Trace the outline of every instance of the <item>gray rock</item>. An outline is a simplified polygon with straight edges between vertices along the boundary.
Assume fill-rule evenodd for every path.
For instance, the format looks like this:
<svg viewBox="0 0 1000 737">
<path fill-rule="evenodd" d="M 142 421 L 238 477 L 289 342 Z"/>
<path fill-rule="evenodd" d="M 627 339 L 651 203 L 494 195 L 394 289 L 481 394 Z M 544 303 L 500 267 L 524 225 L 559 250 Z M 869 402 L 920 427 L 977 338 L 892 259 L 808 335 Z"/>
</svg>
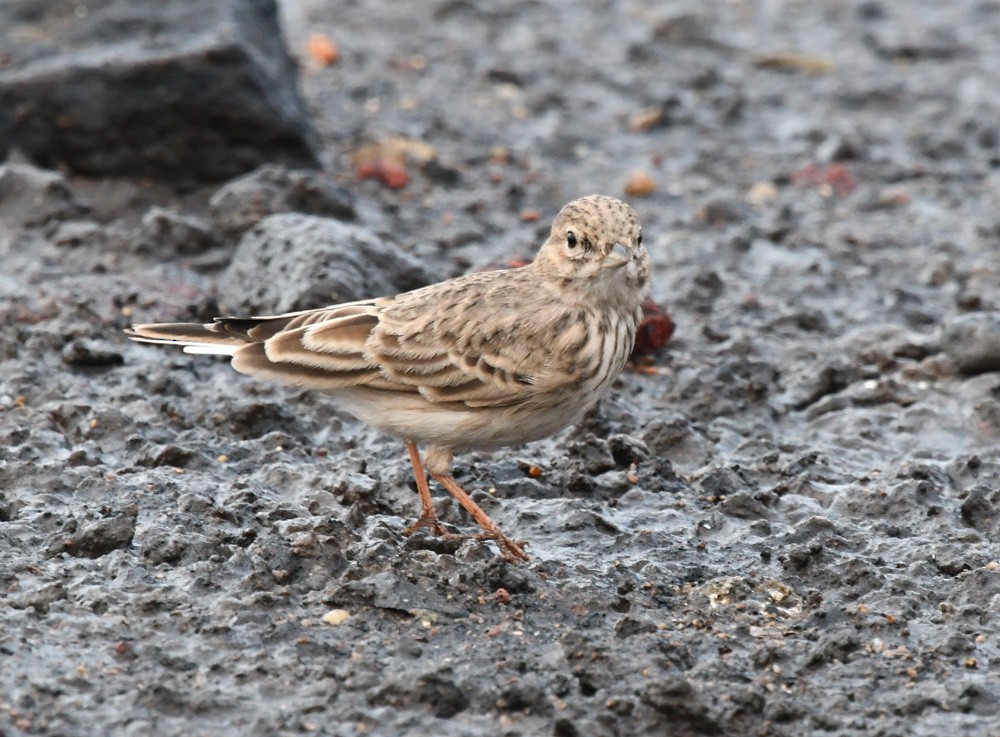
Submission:
<svg viewBox="0 0 1000 737">
<path fill-rule="evenodd" d="M 965 374 L 977 374 L 1000 370 L 1000 313 L 977 313 L 959 317 L 945 326 L 942 341 L 942 349 L 955 363 L 959 371 Z"/>
<path fill-rule="evenodd" d="M 57 535 L 50 544 L 50 552 L 54 554 L 64 551 L 75 557 L 96 558 L 106 555 L 115 550 L 130 547 L 135 534 L 136 509 L 131 507 L 122 512 L 90 522 L 84 525 L 70 537 L 63 539 Z"/>
<path fill-rule="evenodd" d="M 269 216 L 244 236 L 230 265 L 218 284 L 219 302 L 234 313 L 279 313 L 398 293 L 426 285 L 432 279 L 421 263 L 394 244 L 383 240 L 364 228 L 332 219 L 295 214 Z"/>
<path fill-rule="evenodd" d="M 0 80 L 0 139 L 45 167 L 63 166 L 81 174 L 146 176 L 178 182 L 215 181 L 241 174 L 271 159 L 303 166 L 316 165 L 314 134 L 297 93 L 295 65 L 283 46 L 274 0 L 220 0 L 210 3 L 188 0 L 92 0 L 68 13 L 65 3 L 54 0 L 13 0 L 0 4 L 0 44 L 5 51 Z"/>
<path fill-rule="evenodd" d="M 199 218 L 182 214 L 177 211 L 154 206 L 143 216 L 139 230 L 139 249 L 145 252 L 167 255 L 174 254 L 195 254 L 202 253 L 218 245 L 219 241 L 209 224 Z"/>
<path fill-rule="evenodd" d="M 45 170 L 26 164 L 7 163 L 0 166 L 0 219 L 9 227 L 43 224 L 51 220 L 56 220 L 77 216 L 86 212 L 88 208 L 76 199 L 66 178 L 58 172 Z"/>
<path fill-rule="evenodd" d="M 874 30 L 864 35 L 864 40 L 876 54 L 885 59 L 893 60 L 904 59 L 909 61 L 930 60 L 947 60 L 962 54 L 966 47 L 951 28 L 929 25 L 894 24 L 887 27 Z"/>
<path fill-rule="evenodd" d="M 210 202 L 211 215 L 219 231 L 228 236 L 240 236 L 268 215 L 289 212 L 329 216 L 344 219 L 352 219 L 355 215 L 352 197 L 347 190 L 332 183 L 328 174 L 306 170 L 292 170 L 280 165 L 269 164 L 226 184 L 215 193 Z"/>
</svg>

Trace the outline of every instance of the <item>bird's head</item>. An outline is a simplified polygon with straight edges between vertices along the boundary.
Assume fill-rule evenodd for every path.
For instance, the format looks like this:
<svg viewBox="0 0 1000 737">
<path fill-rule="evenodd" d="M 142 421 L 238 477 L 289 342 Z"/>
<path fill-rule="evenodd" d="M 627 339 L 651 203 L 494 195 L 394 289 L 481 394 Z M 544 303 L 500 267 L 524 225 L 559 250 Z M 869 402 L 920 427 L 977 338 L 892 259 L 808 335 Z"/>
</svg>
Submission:
<svg viewBox="0 0 1000 737">
<path fill-rule="evenodd" d="M 643 245 L 641 227 L 637 214 L 628 204 L 610 196 L 592 195 L 572 201 L 565 205 L 554 220 L 550 235 L 539 251 L 533 266 L 547 280 L 568 289 L 581 290 L 591 299 L 640 303 L 647 292 L 650 268 L 648 252 Z"/>
</svg>

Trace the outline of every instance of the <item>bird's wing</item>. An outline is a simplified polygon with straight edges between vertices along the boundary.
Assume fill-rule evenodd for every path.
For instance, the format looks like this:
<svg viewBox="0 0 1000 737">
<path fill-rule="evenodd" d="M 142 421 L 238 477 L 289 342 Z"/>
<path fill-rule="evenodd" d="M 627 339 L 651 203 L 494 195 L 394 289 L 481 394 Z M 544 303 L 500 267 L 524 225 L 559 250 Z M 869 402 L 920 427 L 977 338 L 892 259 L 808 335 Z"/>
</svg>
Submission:
<svg viewBox="0 0 1000 737">
<path fill-rule="evenodd" d="M 288 326 L 265 341 L 262 346 L 236 350 L 233 361 L 238 370 L 281 378 L 320 388 L 359 386 L 419 394 L 432 403 L 460 403 L 470 408 L 518 405 L 551 388 L 575 381 L 586 368 L 570 354 L 573 347 L 578 354 L 589 338 L 585 316 L 566 312 L 554 320 L 527 311 L 518 296 L 524 278 L 509 278 L 514 272 L 475 274 L 395 297 L 377 300 L 347 314 L 336 313 L 304 324 Z"/>
<path fill-rule="evenodd" d="M 355 386 L 392 390 L 407 390 L 405 386 L 385 379 L 377 365 L 366 356 L 365 345 L 373 329 L 379 324 L 380 300 L 367 300 L 286 315 L 250 318 L 244 322 L 231 317 L 223 320 L 225 331 L 240 333 L 245 336 L 243 345 L 232 352 L 232 365 L 240 372 L 311 388 L 329 390 Z M 317 331 L 326 337 L 322 344 L 314 342 L 311 338 Z"/>
<path fill-rule="evenodd" d="M 187 352 L 229 355 L 236 370 L 286 383 L 324 390 L 360 387 L 418 394 L 428 401 L 470 408 L 512 406 L 525 402 L 541 393 L 579 381 L 594 371 L 593 314 L 584 310 L 556 309 L 554 301 L 538 304 L 538 285 L 519 270 L 473 274 L 390 298 L 362 301 L 281 315 L 241 318 L 225 317 L 208 324 L 180 323 L 137 325 L 127 332 L 134 340 L 183 346 Z"/>
</svg>

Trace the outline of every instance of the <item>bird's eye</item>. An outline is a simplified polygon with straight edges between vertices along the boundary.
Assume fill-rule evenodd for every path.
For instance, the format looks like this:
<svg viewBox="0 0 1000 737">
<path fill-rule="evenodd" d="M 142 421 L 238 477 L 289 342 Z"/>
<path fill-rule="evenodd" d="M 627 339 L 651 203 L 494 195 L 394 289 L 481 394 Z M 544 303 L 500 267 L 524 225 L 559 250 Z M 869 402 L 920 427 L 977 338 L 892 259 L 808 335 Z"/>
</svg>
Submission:
<svg viewBox="0 0 1000 737">
<path fill-rule="evenodd" d="M 640 233 L 637 238 L 637 245 L 641 246 L 642 244 L 642 234 Z"/>
<path fill-rule="evenodd" d="M 577 245 L 577 238 L 575 234 L 570 230 L 567 234 L 567 244 L 569 248 L 575 248 Z"/>
</svg>

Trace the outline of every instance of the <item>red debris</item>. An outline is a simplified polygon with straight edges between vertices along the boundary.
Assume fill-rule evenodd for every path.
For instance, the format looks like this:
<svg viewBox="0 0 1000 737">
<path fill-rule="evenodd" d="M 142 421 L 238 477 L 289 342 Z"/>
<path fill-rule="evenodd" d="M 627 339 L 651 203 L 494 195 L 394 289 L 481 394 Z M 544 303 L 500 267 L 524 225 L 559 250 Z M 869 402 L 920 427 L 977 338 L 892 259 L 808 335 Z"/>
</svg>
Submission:
<svg viewBox="0 0 1000 737">
<path fill-rule="evenodd" d="M 674 333 L 675 327 L 673 320 L 651 297 L 647 297 L 643 305 L 643 318 L 637 331 L 635 345 L 629 360 L 634 361 L 648 356 L 656 352 L 668 342 Z"/>
<path fill-rule="evenodd" d="M 351 155 L 356 175 L 359 179 L 374 178 L 390 189 L 401 189 L 407 185 L 409 178 L 406 165 L 421 167 L 437 159 L 437 152 L 435 148 L 421 141 L 399 137 L 391 137 L 361 146 Z"/>
<path fill-rule="evenodd" d="M 359 179 L 374 178 L 390 189 L 400 189 L 408 185 L 408 175 L 404 165 L 392 161 L 374 160 L 359 165 L 356 170 L 356 174 Z"/>
<path fill-rule="evenodd" d="M 802 186 L 826 186 L 839 196 L 844 196 L 852 192 L 857 186 L 857 182 L 848 165 L 842 162 L 834 162 L 822 167 L 812 163 L 790 173 L 790 179 L 794 184 Z"/>
<path fill-rule="evenodd" d="M 314 33 L 309 38 L 307 44 L 308 55 L 315 61 L 322 65 L 327 66 L 334 64 L 339 60 L 340 52 L 335 42 L 326 35 L 321 33 Z"/>
</svg>

